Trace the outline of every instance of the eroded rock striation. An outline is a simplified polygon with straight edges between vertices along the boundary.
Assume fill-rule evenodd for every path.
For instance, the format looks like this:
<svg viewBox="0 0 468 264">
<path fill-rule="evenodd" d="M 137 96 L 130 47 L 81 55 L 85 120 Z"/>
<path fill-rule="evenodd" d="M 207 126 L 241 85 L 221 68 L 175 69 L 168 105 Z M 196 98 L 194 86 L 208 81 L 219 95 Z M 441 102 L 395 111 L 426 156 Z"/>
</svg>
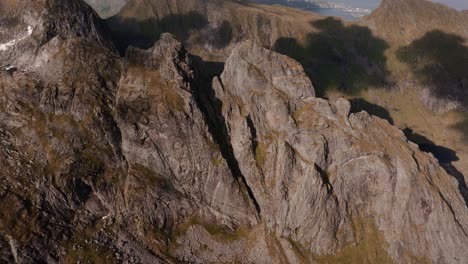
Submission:
<svg viewBox="0 0 468 264">
<path fill-rule="evenodd" d="M 43 27 L 28 20 L 34 27 L 25 44 L 0 52 L 17 70 L 0 70 L 0 260 L 4 262 L 31 263 L 105 262 L 128 263 L 195 263 L 218 262 L 263 263 L 327 263 L 348 260 L 353 263 L 465 263 L 468 259 L 465 246 L 468 242 L 468 210 L 454 179 L 447 174 L 432 155 L 421 152 L 416 145 L 409 142 L 400 130 L 381 119 L 363 112 L 350 114 L 350 103 L 344 99 L 331 101 L 315 97 L 314 88 L 300 64 L 292 59 L 261 47 L 249 40 L 236 45 L 224 66 L 223 72 L 210 83 L 198 80 L 203 63 L 192 63 L 190 54 L 171 34 L 165 34 L 148 50 L 129 47 L 124 57 L 118 57 L 100 19 L 80 1 L 47 1 L 35 10 L 41 25 L 57 25 Z M 2 36 L 13 35 L 16 28 L 1 25 Z M 22 18 L 17 12 L 5 12 L 7 16 Z M 64 23 L 54 24 L 59 17 Z"/>
</svg>

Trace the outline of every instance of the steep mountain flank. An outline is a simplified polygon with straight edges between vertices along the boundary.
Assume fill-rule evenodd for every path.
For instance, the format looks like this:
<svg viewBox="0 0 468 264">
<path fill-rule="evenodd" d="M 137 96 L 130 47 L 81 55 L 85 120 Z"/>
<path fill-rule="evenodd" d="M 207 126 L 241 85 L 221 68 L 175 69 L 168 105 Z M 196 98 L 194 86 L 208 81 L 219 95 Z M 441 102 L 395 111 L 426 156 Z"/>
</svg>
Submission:
<svg viewBox="0 0 468 264">
<path fill-rule="evenodd" d="M 13 35 L 18 41 L 0 53 L 12 63 L 0 71 L 0 263 L 195 263 L 218 262 L 263 263 L 326 263 L 348 261 L 352 263 L 415 263 L 419 262 L 464 263 L 468 260 L 465 246 L 468 242 L 468 215 L 467 204 L 455 179 L 446 172 L 432 155 L 423 152 L 406 138 L 403 132 L 386 121 L 365 112 L 351 113 L 351 103 L 345 99 L 327 100 L 315 97 L 316 92 L 302 65 L 290 58 L 246 40 L 232 46 L 223 68 L 192 55 L 171 34 L 164 34 L 148 49 L 129 47 L 124 57 L 119 57 L 108 37 L 107 29 L 93 11 L 80 1 L 47 0 L 24 13 L 19 12 L 27 1 L 7 2 L 9 10 L 2 13 L 2 19 L 15 23 L 0 25 L 1 36 L 9 42 Z M 209 81 L 206 66 L 210 65 L 223 73 Z M 33 25 L 33 33 L 24 35 L 16 29 Z"/>
</svg>

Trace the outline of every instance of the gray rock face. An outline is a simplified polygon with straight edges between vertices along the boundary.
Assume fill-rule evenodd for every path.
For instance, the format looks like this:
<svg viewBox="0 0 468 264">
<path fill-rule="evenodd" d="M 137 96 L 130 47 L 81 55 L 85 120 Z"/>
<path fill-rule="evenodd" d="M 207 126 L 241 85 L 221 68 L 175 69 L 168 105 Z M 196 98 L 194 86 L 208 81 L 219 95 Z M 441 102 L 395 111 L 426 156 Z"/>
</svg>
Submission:
<svg viewBox="0 0 468 264">
<path fill-rule="evenodd" d="M 151 172 L 162 181 L 168 181 L 168 185 L 188 199 L 194 207 L 208 205 L 202 209 L 218 217 L 220 222 L 229 226 L 233 224 L 256 222 L 251 205 L 243 196 L 241 187 L 232 176 L 219 148 L 210 133 L 203 114 L 198 108 L 191 83 L 193 78 L 186 51 L 171 35 L 165 34 L 155 46 L 148 50 L 130 49 L 127 54 L 127 65 L 119 84 L 117 99 L 119 126 L 122 131 L 122 146 L 124 154 L 130 166 L 140 166 Z M 176 212 L 167 216 L 180 216 Z M 149 211 L 145 213 L 149 216 L 153 213 Z"/>
<path fill-rule="evenodd" d="M 156 263 L 186 262 L 297 263 L 328 263 L 349 260 L 353 263 L 465 263 L 468 259 L 465 246 L 468 242 L 468 211 L 455 181 L 438 164 L 435 158 L 418 150 L 417 146 L 408 142 L 401 131 L 384 121 L 365 112 L 350 115 L 350 103 L 343 98 L 333 102 L 315 97 L 314 89 L 299 63 L 291 59 L 260 47 L 248 41 L 234 47 L 221 75 L 207 85 L 197 79 L 200 69 L 194 69 L 187 50 L 168 33 L 148 50 L 130 48 L 124 58 L 117 57 L 113 49 L 88 21 L 96 16 L 85 7 L 78 8 L 79 17 L 64 16 L 62 24 L 46 23 L 54 30 L 34 31 L 24 45 L 5 50 L 2 56 L 14 59 L 15 63 L 34 61 L 32 65 L 20 64 L 17 71 L 0 70 L 0 258 L 2 262 L 35 263 L 79 262 Z M 53 10 L 67 13 L 69 9 L 47 2 L 36 14 L 45 14 L 54 22 Z M 55 32 L 51 38 L 37 38 L 42 32 Z M 2 31 L 12 35 L 12 27 L 2 27 Z"/>
<path fill-rule="evenodd" d="M 110 40 L 110 36 L 106 25 L 90 7 L 80 0 L 71 0 L 66 2 L 55 0 L 39 0 L 34 2 L 22 0 L 15 0 L 0 4 L 0 15 L 3 21 L 0 31 L 0 58 L 3 62 L 0 66 L 11 65 L 22 68 L 41 67 L 43 62 L 52 60 L 50 53 L 54 52 L 49 49 L 59 49 L 64 47 L 63 41 L 74 39 L 86 39 L 93 42 L 92 45 L 98 45 L 112 49 L 113 45 Z"/>
<path fill-rule="evenodd" d="M 408 262 L 412 256 L 424 256 L 434 261 L 455 263 L 466 257 L 462 244 L 448 237 L 449 233 L 462 235 L 458 239 L 467 240 L 467 210 L 462 198 L 457 192 L 454 180 L 441 169 L 433 157 L 420 152 L 414 144 L 408 143 L 401 131 L 385 122 L 364 112 L 349 115 L 350 103 L 343 99 L 333 102 L 313 97 L 313 89 L 298 64 L 290 59 L 263 49 L 248 42 L 239 45 L 227 61 L 225 69 L 219 80 L 215 80 L 216 95 L 223 104 L 223 111 L 233 147 L 234 153 L 259 205 L 263 222 L 280 237 L 289 237 L 317 255 L 332 254 L 349 242 L 357 239 L 356 222 L 373 223 L 388 245 L 388 252 L 391 259 L 400 263 Z"/>
</svg>

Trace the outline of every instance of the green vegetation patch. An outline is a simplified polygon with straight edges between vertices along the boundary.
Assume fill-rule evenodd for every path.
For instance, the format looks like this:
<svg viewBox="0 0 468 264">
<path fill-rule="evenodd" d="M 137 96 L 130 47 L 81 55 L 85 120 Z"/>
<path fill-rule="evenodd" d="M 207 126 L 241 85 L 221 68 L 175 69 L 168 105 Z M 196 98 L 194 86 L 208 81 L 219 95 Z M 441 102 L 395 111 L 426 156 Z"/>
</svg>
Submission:
<svg viewBox="0 0 468 264">
<path fill-rule="evenodd" d="M 176 239 L 186 234 L 189 227 L 198 225 L 202 227 L 216 240 L 223 243 L 228 243 L 236 241 L 246 237 L 249 231 L 243 228 L 237 228 L 236 230 L 232 231 L 223 226 L 205 221 L 196 216 L 193 216 L 188 218 L 185 222 L 181 224 L 173 230 L 172 235 L 172 240 L 175 244 Z"/>
<path fill-rule="evenodd" d="M 169 180 L 158 174 L 152 170 L 143 165 L 136 163 L 132 163 L 134 164 L 131 164 L 130 170 L 132 174 L 138 181 L 141 185 L 151 187 L 159 187 L 163 189 L 169 189 L 171 186 Z"/>
<path fill-rule="evenodd" d="M 71 240 L 67 242 L 65 246 L 67 254 L 64 262 L 68 264 L 77 263 L 91 263 L 95 264 L 116 263 L 113 252 L 109 249 L 97 244 L 93 244 L 92 241 L 98 231 L 98 227 L 94 226 L 91 226 L 81 230 L 76 230 Z"/>
<path fill-rule="evenodd" d="M 301 118 L 304 113 L 311 109 L 311 105 L 304 105 L 304 106 L 300 108 L 293 112 L 293 118 L 297 125 L 301 123 Z"/>
<path fill-rule="evenodd" d="M 258 165 L 262 167 L 265 163 L 268 155 L 269 154 L 267 145 L 263 143 L 259 142 L 256 147 L 255 152 L 255 158 Z"/>
<path fill-rule="evenodd" d="M 132 70 L 132 74 L 138 74 L 142 76 L 147 82 L 148 87 L 147 87 L 149 91 L 155 99 L 160 101 L 161 99 L 172 109 L 179 112 L 183 112 L 185 107 L 185 100 L 176 90 L 177 85 L 173 85 L 168 81 L 161 77 L 159 73 L 151 70 L 146 69 L 142 67 L 134 67 L 137 68 Z"/>
<path fill-rule="evenodd" d="M 316 257 L 317 263 L 324 264 L 373 264 L 377 263 L 382 264 L 390 264 L 395 262 L 393 260 L 389 255 L 387 251 L 388 246 L 383 236 L 376 227 L 372 220 L 364 220 L 360 218 L 355 218 L 353 221 L 353 228 L 355 233 L 356 239 L 355 243 L 346 246 L 337 252 L 336 255 L 325 255 Z"/>
<path fill-rule="evenodd" d="M 295 241 L 290 237 L 287 237 L 288 241 L 292 247 L 292 249 L 296 256 L 300 261 L 302 263 L 309 263 L 309 259 L 308 255 L 310 255 L 310 252 L 306 249 L 299 243 Z"/>
</svg>

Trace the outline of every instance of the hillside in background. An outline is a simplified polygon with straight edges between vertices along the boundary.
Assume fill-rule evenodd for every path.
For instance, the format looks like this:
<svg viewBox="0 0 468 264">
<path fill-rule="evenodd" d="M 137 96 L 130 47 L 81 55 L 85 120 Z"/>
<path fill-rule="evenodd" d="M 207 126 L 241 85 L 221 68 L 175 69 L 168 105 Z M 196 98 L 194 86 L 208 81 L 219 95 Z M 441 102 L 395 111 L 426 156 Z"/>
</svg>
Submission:
<svg viewBox="0 0 468 264">
<path fill-rule="evenodd" d="M 95 10 L 102 18 L 106 18 L 114 15 L 120 11 L 120 9 L 130 0 L 83 0 L 87 3 L 92 6 Z"/>
</svg>

